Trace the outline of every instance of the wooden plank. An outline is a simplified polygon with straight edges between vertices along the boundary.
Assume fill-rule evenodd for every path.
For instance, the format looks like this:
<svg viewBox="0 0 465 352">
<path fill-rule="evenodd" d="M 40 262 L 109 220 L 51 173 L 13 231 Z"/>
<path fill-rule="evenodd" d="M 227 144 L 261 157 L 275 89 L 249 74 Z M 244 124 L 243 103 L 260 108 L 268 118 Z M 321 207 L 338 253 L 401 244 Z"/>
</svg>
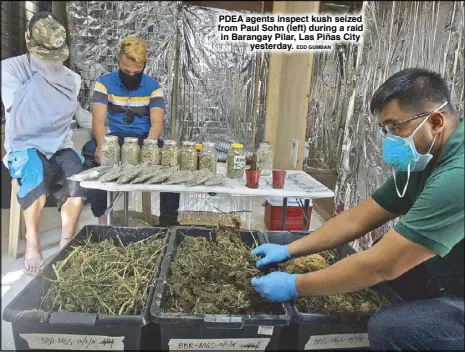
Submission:
<svg viewBox="0 0 465 352">
<path fill-rule="evenodd" d="M 9 235 L 9 248 L 8 253 L 11 258 L 17 259 L 19 241 L 20 237 L 21 225 L 21 209 L 16 196 L 19 190 L 19 186 L 17 180 L 13 178 L 12 182 L 12 186 L 10 206 L 10 212 Z"/>
<path fill-rule="evenodd" d="M 289 169 L 294 169 L 290 158 L 293 138 L 298 141 L 297 163 L 295 169 L 301 170 L 303 165 L 303 161 L 307 114 L 313 63 L 313 53 L 309 52 L 300 53 L 270 53 L 269 78 L 267 88 L 265 123 L 265 140 L 272 142 L 274 154 L 274 168 Z M 319 1 L 308 1 L 304 2 L 292 1 L 275 1 L 273 5 L 273 13 L 288 14 L 303 13 L 301 14 L 318 13 L 319 7 Z"/>
<path fill-rule="evenodd" d="M 152 217 L 151 210 L 151 193 L 149 192 L 142 192 L 142 206 L 143 220 L 147 223 L 151 224 Z"/>
</svg>

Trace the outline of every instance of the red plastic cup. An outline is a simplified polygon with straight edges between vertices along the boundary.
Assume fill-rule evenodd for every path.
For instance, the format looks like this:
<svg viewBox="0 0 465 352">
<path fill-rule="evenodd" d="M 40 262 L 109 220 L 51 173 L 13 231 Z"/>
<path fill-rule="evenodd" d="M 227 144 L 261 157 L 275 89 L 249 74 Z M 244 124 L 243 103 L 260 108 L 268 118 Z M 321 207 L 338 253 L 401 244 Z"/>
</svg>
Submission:
<svg viewBox="0 0 465 352">
<path fill-rule="evenodd" d="M 277 189 L 283 189 L 285 182 L 286 174 L 286 170 L 272 170 L 272 188 Z"/>
<path fill-rule="evenodd" d="M 261 171 L 262 170 L 254 170 L 246 169 L 246 185 L 248 188 L 252 188 L 254 189 L 258 188 Z"/>
</svg>

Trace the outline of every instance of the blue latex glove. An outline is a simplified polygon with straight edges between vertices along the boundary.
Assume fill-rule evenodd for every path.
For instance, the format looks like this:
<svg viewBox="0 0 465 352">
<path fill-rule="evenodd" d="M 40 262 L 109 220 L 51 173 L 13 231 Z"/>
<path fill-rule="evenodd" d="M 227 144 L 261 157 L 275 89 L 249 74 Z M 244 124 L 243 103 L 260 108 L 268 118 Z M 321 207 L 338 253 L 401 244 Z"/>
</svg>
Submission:
<svg viewBox="0 0 465 352">
<path fill-rule="evenodd" d="M 265 276 L 258 278 L 252 278 L 251 283 L 259 294 L 266 299 L 273 302 L 283 302 L 295 300 L 299 297 L 296 287 L 296 282 L 297 274 L 290 274 L 282 272 L 273 272 Z"/>
<path fill-rule="evenodd" d="M 272 244 L 269 243 L 261 245 L 252 251 L 252 255 L 264 257 L 256 263 L 257 268 L 262 267 L 269 264 L 280 263 L 291 259 L 288 249 L 288 245 L 284 245 Z"/>
</svg>

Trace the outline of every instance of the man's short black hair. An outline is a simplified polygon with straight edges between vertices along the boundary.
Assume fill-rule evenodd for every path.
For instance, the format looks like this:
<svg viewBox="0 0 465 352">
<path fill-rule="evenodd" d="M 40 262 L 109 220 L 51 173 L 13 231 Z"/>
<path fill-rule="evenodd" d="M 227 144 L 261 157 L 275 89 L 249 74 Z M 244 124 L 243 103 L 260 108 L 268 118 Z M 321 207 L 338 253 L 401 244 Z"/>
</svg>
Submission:
<svg viewBox="0 0 465 352">
<path fill-rule="evenodd" d="M 370 109 L 372 114 L 380 112 L 384 106 L 394 99 L 398 99 L 401 108 L 413 114 L 424 112 L 425 104 L 432 102 L 441 104 L 447 101 L 446 107 L 449 111 L 453 111 L 450 102 L 450 92 L 444 79 L 437 73 L 425 69 L 415 68 L 407 68 L 393 75 L 380 86 L 374 94 L 371 101 Z"/>
</svg>

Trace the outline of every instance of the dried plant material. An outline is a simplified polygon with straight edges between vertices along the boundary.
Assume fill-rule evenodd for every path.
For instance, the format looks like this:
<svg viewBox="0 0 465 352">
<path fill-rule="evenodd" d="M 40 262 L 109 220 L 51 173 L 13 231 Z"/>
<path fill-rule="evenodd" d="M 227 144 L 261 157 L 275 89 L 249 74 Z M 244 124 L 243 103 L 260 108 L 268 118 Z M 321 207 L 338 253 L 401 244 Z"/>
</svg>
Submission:
<svg viewBox="0 0 465 352">
<path fill-rule="evenodd" d="M 153 140 L 149 142 L 148 143 L 146 139 L 143 146 L 141 149 L 141 162 L 147 162 L 151 165 L 159 165 L 160 163 L 160 158 L 161 152 L 160 148 L 158 148 L 157 140 Z"/>
<path fill-rule="evenodd" d="M 206 186 L 221 185 L 227 180 L 226 176 L 225 176 L 221 174 L 215 174 L 214 176 L 205 181 L 205 184 Z"/>
<path fill-rule="evenodd" d="M 51 281 L 51 286 L 43 298 L 40 308 L 46 311 L 59 312 L 98 313 L 117 315 L 140 315 L 144 309 L 148 298 L 148 288 L 155 273 L 155 267 L 163 249 L 163 240 L 156 236 L 124 246 L 118 238 L 110 241 L 106 240 L 98 243 L 92 242 L 90 235 L 82 245 L 75 246 L 65 259 L 57 262 L 53 266 L 56 278 L 47 280 Z"/>
<path fill-rule="evenodd" d="M 179 171 L 175 171 L 164 183 L 165 184 L 177 184 L 189 181 L 192 176 L 192 172 L 185 170 L 177 170 Z"/>
<path fill-rule="evenodd" d="M 276 310 L 276 306 L 261 298 L 251 284 L 252 277 L 261 276 L 261 272 L 255 268 L 256 259 L 251 254 L 252 249 L 242 242 L 239 231 L 233 229 L 219 228 L 216 232 L 216 241 L 210 241 L 203 237 L 195 237 L 184 236 L 176 252 L 171 265 L 171 273 L 166 286 L 161 309 L 165 312 L 196 314 L 254 315 L 269 314 L 280 314 Z"/>
<path fill-rule="evenodd" d="M 130 183 L 133 184 L 142 183 L 147 180 L 154 176 L 161 168 L 162 167 L 158 165 L 154 165 L 154 166 L 143 167 L 137 177 L 133 179 Z"/>
<path fill-rule="evenodd" d="M 94 168 L 93 168 L 74 175 L 68 178 L 70 180 L 75 181 L 79 181 L 93 180 L 97 179 L 103 175 L 105 171 L 111 168 L 111 166 L 99 166 Z"/>
<path fill-rule="evenodd" d="M 342 294 L 337 294 L 325 296 L 320 296 L 306 297 L 299 299 L 295 302 L 296 306 L 300 312 L 307 313 L 329 313 L 352 312 L 375 312 L 382 308 L 391 304 L 384 296 L 373 290 L 368 288 L 359 291 Z M 335 263 L 337 259 L 331 251 L 325 251 L 320 253 L 293 259 L 286 263 L 280 265 L 281 269 L 289 273 L 303 274 L 323 269 Z"/>
<path fill-rule="evenodd" d="M 178 166 L 179 160 L 179 150 L 175 142 L 167 140 L 164 145 L 164 146 L 161 151 L 161 165 L 167 167 L 174 167 Z"/>
<path fill-rule="evenodd" d="M 140 161 L 140 149 L 137 138 L 126 137 L 123 145 L 121 148 L 121 161 L 123 165 L 138 165 Z"/>
<path fill-rule="evenodd" d="M 120 158 L 121 150 L 120 146 L 118 142 L 118 137 L 114 136 L 106 136 L 103 143 L 101 153 L 101 157 L 100 155 L 102 165 L 109 166 L 118 165 Z"/>
<path fill-rule="evenodd" d="M 210 228 L 214 228 L 218 226 L 228 227 L 235 228 L 241 228 L 242 222 L 239 216 L 237 215 L 226 213 L 217 213 L 205 211 L 180 211 L 178 217 L 179 223 L 183 226 L 193 225 L 194 226 L 201 226 Z"/>
<path fill-rule="evenodd" d="M 206 169 L 200 169 L 202 170 L 197 170 L 192 173 L 192 178 L 187 182 L 188 186 L 194 186 L 199 185 L 203 183 L 207 180 L 214 176 L 214 174 L 208 170 Z"/>
<path fill-rule="evenodd" d="M 185 141 L 186 144 L 182 146 L 180 154 L 181 154 L 180 161 L 180 170 L 184 170 L 193 171 L 197 169 L 197 164 L 198 154 L 195 148 L 194 147 L 194 143 L 186 143 Z"/>
<path fill-rule="evenodd" d="M 124 172 L 126 168 L 125 166 L 117 166 L 115 165 L 106 171 L 106 173 L 102 175 L 99 179 L 99 181 L 104 182 L 110 182 L 118 179 Z"/>
<path fill-rule="evenodd" d="M 212 173 L 216 173 L 217 169 L 217 156 L 215 155 L 206 154 L 202 154 L 200 155 L 199 164 L 199 169 L 206 169 L 212 172 Z"/>
<path fill-rule="evenodd" d="M 145 184 L 150 184 L 162 182 L 169 178 L 177 169 L 177 167 L 169 167 L 171 168 L 166 168 L 162 169 L 158 172 L 152 177 L 145 182 Z"/>
</svg>

